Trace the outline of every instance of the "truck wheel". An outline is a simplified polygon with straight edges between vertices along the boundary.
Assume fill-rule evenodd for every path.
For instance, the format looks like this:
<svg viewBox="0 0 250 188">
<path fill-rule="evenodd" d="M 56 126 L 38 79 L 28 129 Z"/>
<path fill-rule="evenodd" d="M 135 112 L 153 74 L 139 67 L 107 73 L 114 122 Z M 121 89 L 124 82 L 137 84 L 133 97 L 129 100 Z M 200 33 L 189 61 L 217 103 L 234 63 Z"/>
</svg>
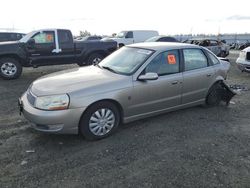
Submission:
<svg viewBox="0 0 250 188">
<path fill-rule="evenodd" d="M 79 126 L 79 131 L 86 139 L 91 140 L 96 140 L 104 138 L 114 133 L 118 126 L 120 122 L 120 114 L 118 108 L 113 103 L 106 101 L 102 102 L 99 102 L 89 107 L 82 117 Z"/>
<path fill-rule="evenodd" d="M 97 64 L 104 58 L 104 56 L 98 53 L 93 53 L 95 54 L 91 54 L 88 59 L 87 63 L 88 65 Z"/>
<path fill-rule="evenodd" d="M 4 58 L 0 59 L 0 75 L 3 79 L 8 80 L 15 79 L 19 78 L 22 72 L 22 67 L 20 63 L 16 59 L 12 58 Z"/>
<path fill-rule="evenodd" d="M 123 47 L 125 45 L 121 43 L 119 44 L 119 48 Z"/>
</svg>

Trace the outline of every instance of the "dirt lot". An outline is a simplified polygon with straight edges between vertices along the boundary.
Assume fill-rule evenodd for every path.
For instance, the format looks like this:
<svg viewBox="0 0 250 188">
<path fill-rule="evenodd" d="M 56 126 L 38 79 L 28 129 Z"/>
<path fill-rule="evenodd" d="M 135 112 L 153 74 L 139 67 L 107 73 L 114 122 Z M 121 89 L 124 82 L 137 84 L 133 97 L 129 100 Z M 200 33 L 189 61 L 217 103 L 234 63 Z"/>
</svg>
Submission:
<svg viewBox="0 0 250 188">
<path fill-rule="evenodd" d="M 233 99 L 229 107 L 222 106 L 209 108 L 195 107 L 135 122 L 121 127 L 116 134 L 106 139 L 95 142 L 89 142 L 78 136 L 41 134 L 31 129 L 28 122 L 18 114 L 17 105 L 17 99 L 27 88 L 32 81 L 42 75 L 59 70 L 75 67 L 75 65 L 65 66 L 46 67 L 34 69 L 25 69 L 21 79 L 10 81 L 0 80 L 0 188 L 11 187 L 15 188 L 22 187 L 112 187 L 220 187 L 250 187 L 250 91 L 243 91 Z M 228 79 L 229 84 L 240 84 L 250 88 L 250 74 L 240 72 L 236 68 L 234 63 L 237 53 L 231 51 L 230 58 L 232 65 Z"/>
</svg>

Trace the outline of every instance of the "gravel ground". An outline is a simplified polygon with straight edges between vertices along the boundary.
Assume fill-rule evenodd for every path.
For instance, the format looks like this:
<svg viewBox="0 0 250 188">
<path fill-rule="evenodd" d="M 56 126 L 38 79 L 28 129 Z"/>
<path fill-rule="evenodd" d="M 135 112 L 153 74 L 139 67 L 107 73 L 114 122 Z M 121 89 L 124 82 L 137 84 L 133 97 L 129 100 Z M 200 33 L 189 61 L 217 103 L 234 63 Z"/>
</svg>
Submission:
<svg viewBox="0 0 250 188">
<path fill-rule="evenodd" d="M 81 136 L 69 135 L 52 135 L 39 133 L 31 129 L 28 122 L 18 114 L 17 105 L 17 99 L 27 88 L 33 80 L 45 74 L 74 67 L 75 65 L 53 66 L 34 69 L 30 68 L 25 69 L 21 78 L 17 80 L 9 81 L 0 80 L 0 187 L 22 188 L 46 187 L 127 187 L 188 187 L 192 188 L 199 187 L 250 187 L 250 91 L 242 91 L 234 97 L 229 107 L 221 106 L 209 108 L 196 107 L 165 114 L 121 126 L 117 133 L 106 139 L 93 142 L 86 141 Z M 231 84 L 239 84 L 250 88 L 250 74 L 240 72 L 236 67 L 234 62 L 238 52 L 232 51 L 229 56 L 232 65 L 227 82 Z"/>
</svg>

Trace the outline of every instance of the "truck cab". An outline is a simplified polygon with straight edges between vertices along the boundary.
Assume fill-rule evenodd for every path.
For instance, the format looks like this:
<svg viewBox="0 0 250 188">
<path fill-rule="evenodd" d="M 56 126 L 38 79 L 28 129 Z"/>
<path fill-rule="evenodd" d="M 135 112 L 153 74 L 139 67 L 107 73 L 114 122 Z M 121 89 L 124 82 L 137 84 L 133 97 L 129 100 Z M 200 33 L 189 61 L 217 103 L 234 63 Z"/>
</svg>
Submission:
<svg viewBox="0 0 250 188">
<path fill-rule="evenodd" d="M 73 38 L 71 33 L 69 30 L 55 29 L 48 29 L 46 30 L 41 30 L 32 32 L 27 35 L 20 40 L 21 43 L 25 44 L 25 49 L 27 53 L 27 56 L 29 60 L 29 65 L 36 67 L 46 65 L 60 64 L 64 64 L 69 61 L 74 61 L 75 56 Z"/>
</svg>

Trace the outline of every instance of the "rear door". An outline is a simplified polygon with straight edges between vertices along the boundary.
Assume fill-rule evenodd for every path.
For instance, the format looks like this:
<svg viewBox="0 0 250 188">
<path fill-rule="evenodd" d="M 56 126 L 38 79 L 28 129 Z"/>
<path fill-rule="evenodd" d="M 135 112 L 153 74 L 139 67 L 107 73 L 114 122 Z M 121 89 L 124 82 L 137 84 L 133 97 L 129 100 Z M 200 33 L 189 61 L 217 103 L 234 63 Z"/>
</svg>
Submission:
<svg viewBox="0 0 250 188">
<path fill-rule="evenodd" d="M 134 81 L 133 97 L 133 105 L 131 106 L 129 111 L 131 115 L 136 114 L 142 114 L 159 111 L 177 106 L 181 104 L 181 95 L 182 81 L 183 79 L 182 74 L 180 71 L 180 65 L 179 50 L 171 50 L 160 54 L 155 57 L 147 66 L 141 74 L 152 72 L 156 73 L 160 76 L 157 80 L 145 81 L 140 81 L 138 80 Z"/>
<path fill-rule="evenodd" d="M 187 104 L 196 102 L 200 102 L 204 100 L 206 96 L 208 89 L 213 82 L 215 78 L 215 72 L 212 66 L 209 65 L 208 59 L 204 52 L 201 49 L 195 48 L 191 49 L 183 49 L 184 68 L 183 77 L 182 104 Z"/>
</svg>

